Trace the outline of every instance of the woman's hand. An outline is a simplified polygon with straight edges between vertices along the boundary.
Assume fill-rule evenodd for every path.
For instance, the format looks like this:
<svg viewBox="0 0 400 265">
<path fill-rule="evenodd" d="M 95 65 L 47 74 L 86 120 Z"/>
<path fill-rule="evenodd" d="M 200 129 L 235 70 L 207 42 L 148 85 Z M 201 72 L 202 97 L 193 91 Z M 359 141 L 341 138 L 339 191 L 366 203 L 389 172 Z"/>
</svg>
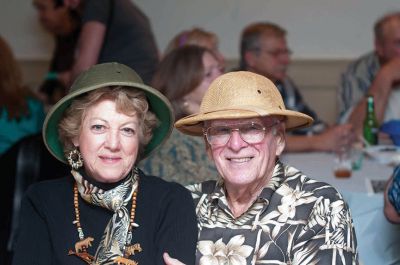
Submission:
<svg viewBox="0 0 400 265">
<path fill-rule="evenodd" d="M 171 258 L 168 253 L 165 252 L 163 255 L 164 261 L 166 265 L 185 265 L 185 264 L 176 259 Z"/>
</svg>

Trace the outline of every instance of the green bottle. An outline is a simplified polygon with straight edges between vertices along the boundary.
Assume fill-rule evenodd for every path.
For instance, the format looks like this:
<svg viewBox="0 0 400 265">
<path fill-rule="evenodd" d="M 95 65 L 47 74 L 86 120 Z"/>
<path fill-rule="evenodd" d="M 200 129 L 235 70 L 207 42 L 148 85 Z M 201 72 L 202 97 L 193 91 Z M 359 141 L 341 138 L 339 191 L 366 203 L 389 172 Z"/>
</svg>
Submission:
<svg viewBox="0 0 400 265">
<path fill-rule="evenodd" d="M 366 116 L 363 125 L 363 136 L 366 141 L 371 145 L 376 145 L 378 142 L 378 138 L 379 126 L 375 115 L 374 106 L 374 99 L 372 95 L 368 95 L 367 98 L 367 103 Z"/>
</svg>

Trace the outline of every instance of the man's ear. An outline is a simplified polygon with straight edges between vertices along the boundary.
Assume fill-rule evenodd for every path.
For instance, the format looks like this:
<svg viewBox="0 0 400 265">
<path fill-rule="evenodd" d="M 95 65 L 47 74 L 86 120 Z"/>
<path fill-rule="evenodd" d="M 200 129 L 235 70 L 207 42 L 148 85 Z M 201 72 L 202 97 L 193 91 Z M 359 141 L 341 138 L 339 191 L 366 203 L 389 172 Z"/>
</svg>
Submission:
<svg viewBox="0 0 400 265">
<path fill-rule="evenodd" d="M 277 146 L 276 151 L 276 156 L 280 156 L 284 149 L 286 144 L 285 133 L 285 127 L 284 123 L 280 122 L 277 126 L 273 127 L 273 131 L 272 132 L 273 134 L 276 138 L 276 142 Z"/>
<path fill-rule="evenodd" d="M 204 135 L 204 141 L 207 155 L 210 160 L 213 161 L 213 157 L 210 144 L 208 142 L 206 138 L 205 137 Z"/>
</svg>

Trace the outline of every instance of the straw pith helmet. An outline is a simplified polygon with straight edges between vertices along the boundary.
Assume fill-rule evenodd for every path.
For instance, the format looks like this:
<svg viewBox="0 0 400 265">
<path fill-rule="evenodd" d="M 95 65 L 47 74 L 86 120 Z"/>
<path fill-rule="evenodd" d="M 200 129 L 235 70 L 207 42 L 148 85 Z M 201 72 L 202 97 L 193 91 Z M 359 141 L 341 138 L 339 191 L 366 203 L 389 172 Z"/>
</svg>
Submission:
<svg viewBox="0 0 400 265">
<path fill-rule="evenodd" d="M 306 127 L 312 124 L 313 120 L 310 116 L 299 112 L 286 109 L 282 98 L 277 88 L 270 80 L 263 76 L 251 72 L 241 71 L 224 74 L 213 81 L 203 98 L 200 107 L 199 113 L 190 115 L 179 120 L 175 123 L 175 127 L 184 133 L 191 135 L 199 136 L 203 134 L 202 127 L 204 121 L 220 119 L 235 119 L 260 117 L 274 115 L 284 116 L 287 130 L 298 128 Z"/>
</svg>

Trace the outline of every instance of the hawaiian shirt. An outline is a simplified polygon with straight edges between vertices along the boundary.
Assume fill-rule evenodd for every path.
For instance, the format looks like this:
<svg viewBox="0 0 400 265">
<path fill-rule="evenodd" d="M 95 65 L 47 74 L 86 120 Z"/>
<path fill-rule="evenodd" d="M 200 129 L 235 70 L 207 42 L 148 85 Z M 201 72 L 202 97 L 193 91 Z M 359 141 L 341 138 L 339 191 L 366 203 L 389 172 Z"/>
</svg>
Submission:
<svg viewBox="0 0 400 265">
<path fill-rule="evenodd" d="M 400 166 L 397 166 L 394 170 L 393 176 L 393 180 L 391 185 L 389 188 L 388 192 L 388 196 L 389 200 L 399 214 L 400 214 Z"/>
<path fill-rule="evenodd" d="M 350 211 L 342 196 L 330 185 L 310 179 L 293 167 L 285 166 L 279 160 L 274 169 L 273 175 L 269 183 L 247 211 L 238 218 L 234 217 L 228 206 L 223 181 L 210 181 L 186 187 L 191 191 L 195 202 L 198 221 L 199 235 L 196 258 L 196 264 L 206 265 L 287 264 L 358 264 L 357 242 Z"/>
<path fill-rule="evenodd" d="M 358 103 L 362 99 L 366 96 L 371 85 L 381 67 L 378 57 L 375 52 L 370 52 L 350 64 L 342 75 L 338 94 L 339 116 L 339 122 L 346 122 L 348 119 L 353 109 Z M 400 88 L 394 89 L 393 88 L 387 104 L 384 117 L 384 121 L 388 121 L 392 119 L 396 119 L 400 118 L 400 106 L 398 103 L 400 100 Z"/>
<path fill-rule="evenodd" d="M 310 135 L 317 134 L 323 132 L 326 128 L 326 124 L 321 120 L 319 118 L 315 112 L 308 106 L 301 95 L 299 90 L 292 80 L 286 77 L 283 81 L 275 83 L 283 99 L 286 108 L 290 110 L 297 111 L 306 114 L 310 116 L 314 119 L 313 125 L 306 128 L 297 129 L 291 132 L 292 134 L 303 135 Z"/>
<path fill-rule="evenodd" d="M 138 166 L 145 174 L 158 176 L 169 181 L 174 181 L 184 185 L 202 182 L 206 180 L 214 179 L 218 179 L 218 173 L 214 163 L 209 159 L 207 154 L 204 140 L 202 137 L 198 137 L 186 135 L 174 129 L 170 137 L 166 142 L 147 158 L 140 162 Z"/>
</svg>

